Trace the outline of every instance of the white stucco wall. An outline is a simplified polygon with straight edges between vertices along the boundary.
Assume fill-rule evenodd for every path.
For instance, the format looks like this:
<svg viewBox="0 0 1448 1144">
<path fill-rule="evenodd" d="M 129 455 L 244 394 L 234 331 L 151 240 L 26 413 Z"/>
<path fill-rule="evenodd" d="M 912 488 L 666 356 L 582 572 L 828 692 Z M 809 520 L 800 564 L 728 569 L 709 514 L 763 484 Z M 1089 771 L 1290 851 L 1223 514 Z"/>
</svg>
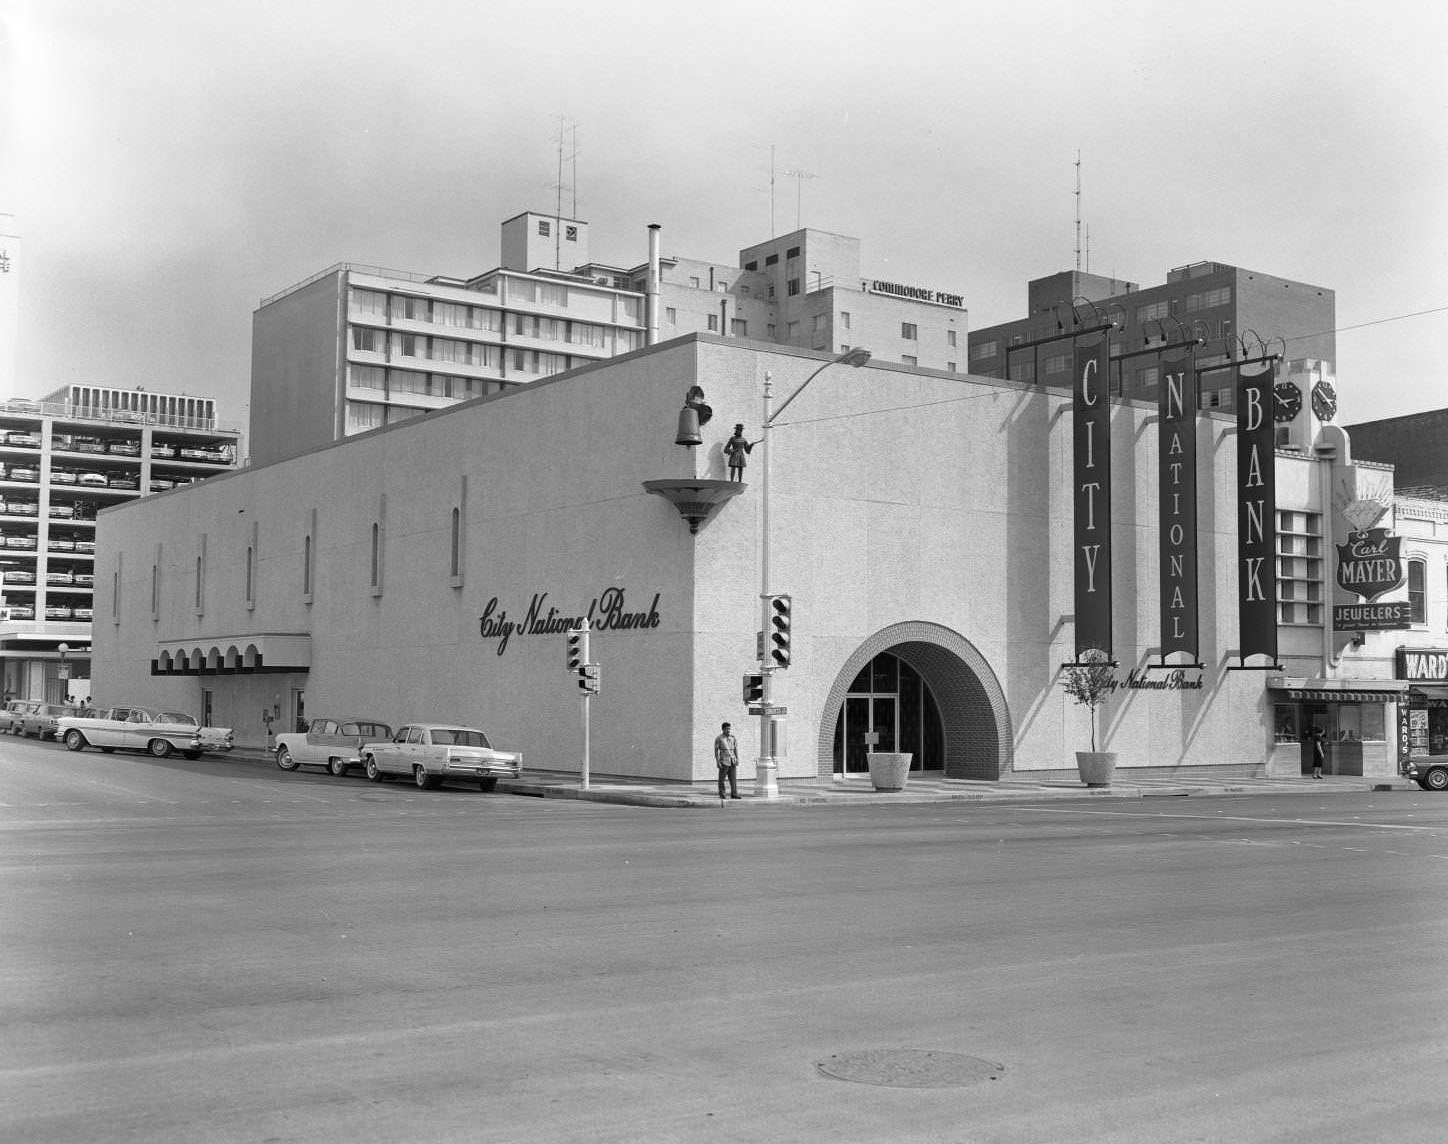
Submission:
<svg viewBox="0 0 1448 1144">
<path fill-rule="evenodd" d="M 594 658 L 603 665 L 603 691 L 592 703 L 592 771 L 712 782 L 710 745 L 722 719 L 735 724 L 746 761 L 757 755 L 756 731 L 740 700 L 740 675 L 753 667 L 758 620 L 761 448 L 751 455 L 746 488 L 694 537 L 669 503 L 642 490 L 643 480 L 726 475 L 721 446 L 737 421 L 757 440 L 765 370 L 780 402 L 827 359 L 822 355 L 692 336 L 522 389 L 103 514 L 98 525 L 94 684 L 97 701 L 183 704 L 195 711 L 201 685 L 215 691 L 215 720 L 237 726 L 241 742 L 262 742 L 259 707 L 293 683 L 306 688 L 308 714 L 373 715 L 391 722 L 451 718 L 484 726 L 501 746 L 523 749 L 529 767 L 576 769 L 581 740 L 579 692 L 565 670 L 563 635 L 513 635 L 503 655 L 477 624 L 493 597 L 516 623 L 536 592 L 567 614 L 579 614 L 611 587 L 625 590 L 629 610 L 646 612 L 658 594 L 658 627 L 594 634 Z M 1057 682 L 1073 646 L 1069 399 L 1012 383 L 930 376 L 899 367 L 832 365 L 783 414 L 773 434 L 772 590 L 794 595 L 795 664 L 778 678 L 791 725 L 781 779 L 815 774 L 826 698 L 846 659 L 875 633 L 895 623 L 930 622 L 959 634 L 989 662 L 1009 702 L 1016 770 L 1068 769 L 1087 740 L 1085 713 L 1068 702 Z M 1261 672 L 1227 672 L 1235 642 L 1234 437 L 1225 418 L 1203 417 L 1199 430 L 1203 691 L 1120 691 L 1104 711 L 1102 748 L 1121 752 L 1120 766 L 1261 765 L 1267 745 Z M 1156 633 L 1156 429 L 1153 409 L 1121 405 L 1114 415 L 1116 653 L 1122 674 L 1149 661 Z M 162 641 L 231 639 L 249 632 L 310 632 L 313 664 L 307 676 L 152 677 L 144 673 Z M 698 382 L 715 413 L 697 450 L 672 444 L 685 391 Z M 467 477 L 465 574 L 459 587 L 448 579 L 449 516 Z M 310 605 L 302 598 L 303 537 L 315 512 L 316 586 Z M 369 586 L 369 528 L 384 523 L 384 583 L 378 595 Z M 255 521 L 258 559 L 254 608 L 244 602 L 245 550 Z M 205 534 L 205 608 L 194 608 L 194 559 Z M 153 619 L 150 582 L 160 546 L 161 609 Z M 121 621 L 112 621 L 108 585 L 120 570 Z"/>
</svg>

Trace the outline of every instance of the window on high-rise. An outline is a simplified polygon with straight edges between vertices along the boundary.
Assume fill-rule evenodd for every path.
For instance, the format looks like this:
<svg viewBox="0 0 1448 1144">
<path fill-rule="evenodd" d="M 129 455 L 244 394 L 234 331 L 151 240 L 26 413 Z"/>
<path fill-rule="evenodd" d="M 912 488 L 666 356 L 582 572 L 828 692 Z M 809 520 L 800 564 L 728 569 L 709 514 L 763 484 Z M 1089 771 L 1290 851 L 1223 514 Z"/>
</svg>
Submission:
<svg viewBox="0 0 1448 1144">
<path fill-rule="evenodd" d="M 789 296 L 795 296 L 799 294 L 800 288 L 799 278 L 792 278 L 787 281 L 787 292 Z"/>
<path fill-rule="evenodd" d="M 901 327 L 901 338 L 907 340 L 918 340 L 918 327 L 915 323 L 902 322 Z"/>
<path fill-rule="evenodd" d="M 551 234 L 551 223 L 546 220 L 539 220 L 537 226 L 537 232 L 540 237 L 549 237 Z"/>
<path fill-rule="evenodd" d="M 957 347 L 957 331 L 952 329 L 946 331 L 947 339 L 947 345 L 950 347 Z"/>
</svg>

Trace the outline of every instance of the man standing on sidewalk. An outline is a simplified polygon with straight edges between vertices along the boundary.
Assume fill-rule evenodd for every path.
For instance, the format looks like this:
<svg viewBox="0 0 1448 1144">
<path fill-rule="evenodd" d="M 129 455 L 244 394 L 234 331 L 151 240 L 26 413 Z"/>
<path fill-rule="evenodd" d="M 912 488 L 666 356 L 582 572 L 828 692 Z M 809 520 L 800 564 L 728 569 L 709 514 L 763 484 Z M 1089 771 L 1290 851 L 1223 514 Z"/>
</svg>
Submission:
<svg viewBox="0 0 1448 1144">
<path fill-rule="evenodd" d="M 731 723 L 724 722 L 720 733 L 714 741 L 714 751 L 718 776 L 718 794 L 721 801 L 725 798 L 725 788 L 726 774 L 730 799 L 739 799 L 737 784 L 738 749 L 736 740 L 731 731 Z"/>
</svg>

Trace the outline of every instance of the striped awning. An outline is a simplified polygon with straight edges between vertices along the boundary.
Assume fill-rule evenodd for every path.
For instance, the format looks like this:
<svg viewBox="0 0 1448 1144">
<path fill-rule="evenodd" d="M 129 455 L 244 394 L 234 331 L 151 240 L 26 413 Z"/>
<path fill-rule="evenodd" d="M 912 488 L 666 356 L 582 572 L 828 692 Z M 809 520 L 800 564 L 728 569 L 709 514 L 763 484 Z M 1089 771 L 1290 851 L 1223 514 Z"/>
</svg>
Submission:
<svg viewBox="0 0 1448 1144">
<path fill-rule="evenodd" d="M 1354 703 L 1370 703 L 1399 702 L 1408 697 L 1405 690 L 1375 690 L 1367 688 L 1334 689 L 1294 688 L 1289 687 L 1277 690 L 1281 700 L 1289 701 L 1323 703 L 1333 702 Z"/>
</svg>

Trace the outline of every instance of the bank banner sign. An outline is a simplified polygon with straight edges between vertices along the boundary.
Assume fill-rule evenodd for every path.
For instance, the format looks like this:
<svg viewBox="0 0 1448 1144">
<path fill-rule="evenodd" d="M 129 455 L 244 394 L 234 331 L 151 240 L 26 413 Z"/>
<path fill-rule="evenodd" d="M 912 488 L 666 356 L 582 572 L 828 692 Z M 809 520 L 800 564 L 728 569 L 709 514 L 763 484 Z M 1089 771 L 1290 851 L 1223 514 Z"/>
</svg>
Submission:
<svg viewBox="0 0 1448 1144">
<path fill-rule="evenodd" d="M 1197 380 L 1190 356 L 1178 364 L 1162 363 L 1162 381 L 1159 397 L 1159 494 L 1160 634 L 1162 662 L 1175 653 L 1186 653 L 1194 663 L 1198 660 L 1197 499 Z"/>
<path fill-rule="evenodd" d="M 1111 448 L 1110 406 L 1108 380 L 1108 340 L 1103 332 L 1091 345 L 1083 338 L 1075 343 L 1074 368 L 1073 434 L 1075 651 L 1078 662 L 1090 648 L 1112 653 Z"/>
<path fill-rule="evenodd" d="M 1264 655 L 1273 663 L 1277 660 L 1275 467 L 1274 424 L 1272 412 L 1274 367 L 1270 362 L 1264 368 L 1257 365 L 1237 367 L 1237 456 L 1239 627 L 1240 656 L 1243 663 L 1251 656 Z"/>
</svg>

